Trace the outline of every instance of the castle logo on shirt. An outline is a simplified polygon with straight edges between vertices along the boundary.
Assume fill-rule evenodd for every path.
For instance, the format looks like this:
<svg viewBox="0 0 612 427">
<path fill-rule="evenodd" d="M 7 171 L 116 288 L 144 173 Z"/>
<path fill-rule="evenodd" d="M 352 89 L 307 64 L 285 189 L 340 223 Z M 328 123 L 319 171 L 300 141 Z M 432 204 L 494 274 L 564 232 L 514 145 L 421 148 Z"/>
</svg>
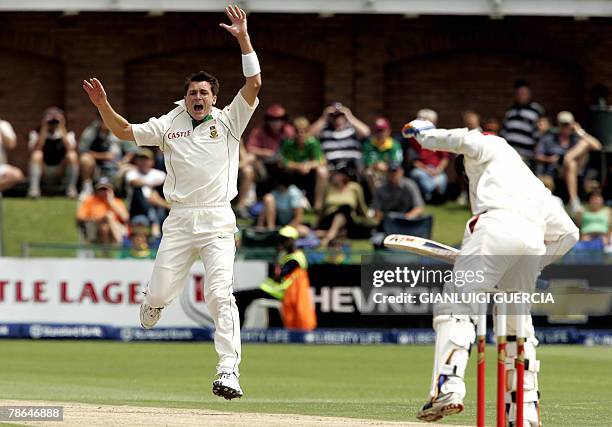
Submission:
<svg viewBox="0 0 612 427">
<path fill-rule="evenodd" d="M 215 125 L 211 125 L 213 126 L 210 126 L 210 137 L 212 138 L 216 138 L 218 136 L 218 132 Z"/>
<path fill-rule="evenodd" d="M 180 131 L 170 132 L 167 134 L 167 138 L 170 139 L 175 139 L 185 137 L 189 137 L 191 134 L 191 130 L 186 130 L 184 131 Z"/>
</svg>

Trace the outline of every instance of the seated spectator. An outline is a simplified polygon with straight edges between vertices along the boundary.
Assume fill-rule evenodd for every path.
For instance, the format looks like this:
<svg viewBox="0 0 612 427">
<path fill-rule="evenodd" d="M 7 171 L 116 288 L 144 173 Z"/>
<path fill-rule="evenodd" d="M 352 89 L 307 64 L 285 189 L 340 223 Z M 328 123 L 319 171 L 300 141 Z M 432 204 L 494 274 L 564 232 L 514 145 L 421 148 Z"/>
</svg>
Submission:
<svg viewBox="0 0 612 427">
<path fill-rule="evenodd" d="M 538 141 L 544 136 L 551 130 L 551 123 L 549 119 L 546 115 L 544 115 L 537 120 L 536 124 Z M 537 149 L 537 144 L 536 147 Z"/>
<path fill-rule="evenodd" d="M 485 120 L 484 119 L 482 129 L 483 127 L 483 133 L 489 135 L 498 135 L 500 130 L 500 124 L 498 120 L 494 118 L 489 118 Z"/>
<path fill-rule="evenodd" d="M 462 118 L 464 127 L 466 127 L 470 130 L 475 130 L 473 129 L 481 130 L 480 123 L 480 117 L 475 111 L 471 110 L 467 110 L 462 113 Z"/>
<path fill-rule="evenodd" d="M 578 212 L 575 218 L 577 224 L 580 230 L 580 242 L 576 245 L 576 249 L 592 249 L 603 250 L 606 246 L 610 245 L 610 238 L 612 230 L 612 210 L 604 205 L 604 200 L 600 190 L 596 190 L 588 194 L 587 200 L 587 204 L 584 210 Z"/>
<path fill-rule="evenodd" d="M 13 128 L 9 122 L 4 120 L 0 120 L 0 193 L 10 188 L 23 180 L 24 176 L 20 169 L 7 163 L 6 152 L 15 148 L 17 141 L 16 135 Z"/>
<path fill-rule="evenodd" d="M 362 152 L 361 147 L 361 140 L 370 136 L 370 128 L 364 123 L 355 117 L 349 108 L 336 101 L 332 106 L 325 108 L 321 117 L 314 122 L 309 130 L 309 134 L 318 137 L 321 142 L 321 146 L 328 164 L 334 167 L 339 163 L 348 164 L 357 170 L 361 165 Z"/>
<path fill-rule="evenodd" d="M 445 193 L 448 183 L 448 179 L 445 170 L 449 162 L 450 157 L 448 153 L 444 152 L 436 152 L 424 149 L 414 140 L 410 140 L 405 146 L 405 156 L 406 164 L 410 169 L 409 176 L 416 181 L 426 201 L 432 200 L 434 193 L 441 195 Z M 428 120 L 437 126 L 438 116 L 436 111 L 425 107 L 417 112 L 417 119 Z"/>
<path fill-rule="evenodd" d="M 574 119 L 573 114 L 567 111 L 562 111 L 557 116 L 558 128 L 550 131 L 541 139 L 535 151 L 536 173 L 542 180 L 550 179 L 554 180 L 561 171 L 561 166 L 568 194 L 570 207 L 573 213 L 580 212 L 581 206 L 578 191 L 578 177 L 586 164 L 589 151 L 602 149 L 599 141 L 584 131 Z"/>
<path fill-rule="evenodd" d="M 368 217 L 368 208 L 365 201 L 363 189 L 359 183 L 353 181 L 355 174 L 354 167 L 340 162 L 333 172 L 325 193 L 323 210 L 319 219 L 317 235 L 321 240 L 320 245 L 325 248 L 345 230 L 348 238 L 366 238 L 370 236 L 373 223 Z"/>
<path fill-rule="evenodd" d="M 391 163 L 387 175 L 386 183 L 381 186 L 376 192 L 373 201 L 372 207 L 375 211 L 376 222 L 381 223 L 386 215 L 392 213 L 400 214 L 407 219 L 413 219 L 418 217 L 424 212 L 424 202 L 417 185 L 413 180 L 404 176 L 404 171 L 399 163 Z"/>
<path fill-rule="evenodd" d="M 31 131 L 29 135 L 29 147 L 31 151 L 29 173 L 30 184 L 28 193 L 28 197 L 37 198 L 41 196 L 40 184 L 42 178 L 49 181 L 66 178 L 67 183 L 65 192 L 67 196 L 73 198 L 77 197 L 78 163 L 78 158 L 76 150 L 76 141 L 74 132 L 67 130 L 64 112 L 57 107 L 50 107 L 44 111 L 40 129 Z"/>
<path fill-rule="evenodd" d="M 87 241 L 110 245 L 122 243 L 125 232 L 125 225 L 129 218 L 129 214 L 125 206 L 121 200 L 115 197 L 112 184 L 108 178 L 103 177 L 96 184 L 94 190 L 94 194 L 83 200 L 77 210 L 77 222 L 84 232 Z"/>
<path fill-rule="evenodd" d="M 416 181 L 426 201 L 431 200 L 434 194 L 445 195 L 448 179 L 445 171 L 449 161 L 449 156 L 447 152 L 423 149 L 416 141 L 411 141 L 411 146 L 416 154 L 416 158 L 413 163 L 413 168 L 410 172 L 410 177 Z"/>
<path fill-rule="evenodd" d="M 151 233 L 154 238 L 161 236 L 161 224 L 166 217 L 170 206 L 166 200 L 160 195 L 156 188 L 164 184 L 166 173 L 154 168 L 154 156 L 153 152 L 145 148 L 140 148 L 134 157 L 135 168 L 128 171 L 125 178 L 128 197 L 127 198 L 129 208 L 130 218 L 134 221 L 138 221 L 151 227 Z"/>
<path fill-rule="evenodd" d="M 246 151 L 252 155 L 242 160 L 240 170 L 240 185 L 238 198 L 235 208 L 239 216 L 243 217 L 246 210 L 246 197 L 256 181 L 259 183 L 258 194 L 264 194 L 272 189 L 267 183 L 269 176 L 275 173 L 281 141 L 285 139 L 294 137 L 294 131 L 292 127 L 287 121 L 287 114 L 285 108 L 278 104 L 274 104 L 266 109 L 263 125 L 253 128 L 246 141 Z"/>
<path fill-rule="evenodd" d="M 389 120 L 383 117 L 380 117 L 375 120 L 374 127 L 374 134 L 367 140 L 363 143 L 363 162 L 365 169 L 365 173 L 371 194 L 375 194 L 377 188 L 381 186 L 385 181 L 388 168 L 391 163 L 401 164 L 403 160 L 402 148 L 399 142 L 395 139 L 391 137 L 391 126 Z"/>
<path fill-rule="evenodd" d="M 285 173 L 289 176 L 290 180 L 299 188 L 305 190 L 310 197 L 315 211 L 319 211 L 322 207 L 325 186 L 329 175 L 325 159 L 322 153 L 319 140 L 313 136 L 309 136 L 307 132 L 310 125 L 309 121 L 304 117 L 298 117 L 293 122 L 296 132 L 295 138 L 285 139 L 282 143 L 280 153 L 280 161 Z"/>
<path fill-rule="evenodd" d="M 79 143 L 80 158 L 79 159 L 82 184 L 81 199 L 93 193 L 93 181 L 94 176 L 105 176 L 113 180 L 120 170 L 131 166 L 130 163 L 136 150 L 135 145 L 126 141 L 121 141 L 111 133 L 103 121 L 95 120 L 82 132 Z"/>
<path fill-rule="evenodd" d="M 145 225 L 131 223 L 130 242 L 128 247 L 121 251 L 121 258 L 150 259 L 154 259 L 156 254 L 151 248 L 148 241 L 149 228 Z"/>
<path fill-rule="evenodd" d="M 264 227 L 270 230 L 274 230 L 280 226 L 289 225 L 297 229 L 302 237 L 307 235 L 309 231 L 308 227 L 302 224 L 303 220 L 304 195 L 294 184 L 288 185 L 287 180 L 277 176 L 275 180 L 276 184 L 271 192 L 263 196 L 263 208 L 258 217 L 257 224 L 258 227 Z"/>
</svg>

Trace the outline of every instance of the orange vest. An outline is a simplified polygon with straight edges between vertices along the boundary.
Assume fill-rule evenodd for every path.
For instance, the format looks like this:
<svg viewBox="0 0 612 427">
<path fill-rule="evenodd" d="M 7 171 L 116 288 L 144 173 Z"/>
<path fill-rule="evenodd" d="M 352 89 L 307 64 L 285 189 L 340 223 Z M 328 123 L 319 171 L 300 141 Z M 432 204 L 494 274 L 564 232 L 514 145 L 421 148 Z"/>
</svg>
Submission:
<svg viewBox="0 0 612 427">
<path fill-rule="evenodd" d="M 307 270 L 300 266 L 292 271 L 284 280 L 290 280 L 291 284 L 285 291 L 282 301 L 283 320 L 284 326 L 289 329 L 313 330 L 317 325 L 316 314 L 310 290 L 310 283 Z"/>
</svg>

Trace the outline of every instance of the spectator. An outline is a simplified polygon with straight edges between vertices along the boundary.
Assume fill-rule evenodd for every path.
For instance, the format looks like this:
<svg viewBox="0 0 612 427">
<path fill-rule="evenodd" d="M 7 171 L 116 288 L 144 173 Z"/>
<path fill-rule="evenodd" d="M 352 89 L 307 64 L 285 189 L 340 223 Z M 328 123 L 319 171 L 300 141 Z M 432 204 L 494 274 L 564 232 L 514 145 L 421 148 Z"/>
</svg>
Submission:
<svg viewBox="0 0 612 427">
<path fill-rule="evenodd" d="M 258 160 L 265 163 L 269 163 L 276 159 L 282 140 L 294 136 L 294 131 L 287 121 L 287 116 L 285 108 L 279 104 L 274 104 L 267 108 L 264 118 L 264 124 L 254 128 L 250 133 L 246 145 L 247 150 L 251 153 L 255 155 Z"/>
<path fill-rule="evenodd" d="M 448 178 L 445 172 L 445 170 L 449 162 L 449 156 L 447 152 L 438 152 L 424 149 L 414 140 L 409 140 L 406 146 L 407 158 L 412 160 L 412 168 L 410 172 L 410 177 L 416 181 L 426 201 L 431 200 L 435 192 L 439 195 L 445 194 L 448 182 Z M 436 111 L 425 107 L 417 112 L 417 118 L 423 120 L 428 120 L 437 126 L 438 115 Z"/>
<path fill-rule="evenodd" d="M 0 193 L 10 188 L 23 180 L 24 176 L 20 169 L 7 163 L 6 152 L 14 149 L 16 145 L 17 141 L 16 135 L 13 128 L 9 122 L 4 120 L 0 120 Z"/>
<path fill-rule="evenodd" d="M 291 181 L 300 189 L 305 189 L 311 197 L 315 211 L 321 211 L 325 187 L 329 175 L 325 159 L 322 153 L 319 140 L 313 136 L 308 136 L 309 121 L 304 117 L 298 117 L 293 122 L 296 132 L 295 138 L 287 139 L 283 141 L 280 152 L 280 157 L 281 163 L 286 173 L 291 177 Z"/>
<path fill-rule="evenodd" d="M 354 167 L 345 163 L 338 163 L 336 168 L 332 173 L 330 182 L 326 190 L 323 209 L 318 226 L 317 235 L 321 238 L 320 247 L 327 247 L 341 232 L 346 231 L 349 238 L 364 238 L 369 237 L 373 223 L 367 218 L 367 207 L 364 197 L 363 189 L 359 183 L 352 181 L 355 174 Z"/>
<path fill-rule="evenodd" d="M 526 163 L 531 163 L 533 159 L 535 146 L 538 141 L 537 122 L 539 118 L 545 114 L 543 107 L 539 104 L 531 100 L 531 91 L 528 82 L 524 80 L 519 80 L 514 84 L 515 94 L 515 104 L 506 112 L 500 137 L 501 136 L 507 140 L 509 144 L 515 148 Z"/>
<path fill-rule="evenodd" d="M 390 163 L 386 183 L 381 186 L 376 192 L 373 201 L 372 207 L 375 211 L 375 218 L 378 223 L 382 222 L 385 216 L 390 213 L 400 214 L 406 219 L 414 219 L 420 216 L 424 210 L 424 202 L 417 185 L 413 180 L 404 176 L 404 171 L 399 163 Z"/>
<path fill-rule="evenodd" d="M 257 226 L 273 230 L 279 226 L 289 225 L 295 228 L 299 232 L 302 237 L 307 235 L 309 231 L 308 227 L 302 224 L 303 220 L 303 213 L 304 197 L 301 191 L 294 185 L 288 185 L 287 180 L 282 177 L 276 176 L 275 178 L 276 184 L 274 189 L 263 197 L 263 208 L 258 217 Z"/>
<path fill-rule="evenodd" d="M 138 221 L 151 227 L 151 233 L 154 238 L 161 236 L 161 225 L 167 214 L 170 207 L 169 203 L 160 195 L 156 188 L 160 186 L 164 183 L 166 177 L 166 173 L 154 168 L 154 156 L 153 152 L 145 148 L 140 148 L 134 157 L 135 168 L 128 171 L 125 176 L 128 197 L 127 197 L 129 209 L 130 217 L 133 221 Z"/>
<path fill-rule="evenodd" d="M 498 135 L 500 130 L 500 124 L 498 120 L 494 118 L 489 118 L 483 121 L 483 132 L 484 134 L 493 135 Z"/>
<path fill-rule="evenodd" d="M 361 140 L 370 136 L 370 128 L 364 123 L 355 117 L 349 108 L 336 101 L 332 106 L 325 108 L 321 117 L 314 122 L 309 130 L 309 134 L 318 136 L 326 159 L 329 164 L 334 167 L 339 163 L 349 164 L 357 170 L 360 166 L 362 155 L 361 144 Z"/>
<path fill-rule="evenodd" d="M 101 176 L 105 176 L 113 180 L 121 168 L 126 169 L 132 160 L 135 150 L 135 145 L 128 142 L 119 140 L 116 136 L 111 133 L 106 125 L 101 120 L 95 120 L 82 132 L 79 143 L 80 158 L 79 159 L 82 184 L 81 199 L 93 193 L 93 181 L 94 175 Z"/>
<path fill-rule="evenodd" d="M 413 168 L 409 174 L 417 183 L 426 201 L 431 200 L 434 194 L 445 195 L 448 179 L 445 170 L 449 162 L 449 156 L 447 152 L 437 151 L 433 151 L 421 148 L 414 140 L 411 145 L 416 154 L 416 158 L 413 163 Z"/>
<path fill-rule="evenodd" d="M 96 184 L 94 190 L 94 194 L 83 200 L 77 210 L 77 221 L 79 225 L 84 231 L 85 237 L 88 241 L 106 244 L 118 244 L 122 242 L 125 234 L 125 224 L 127 223 L 129 216 L 127 209 L 121 200 L 115 197 L 112 184 L 108 178 L 103 177 Z"/>
<path fill-rule="evenodd" d="M 374 127 L 374 133 L 363 145 L 363 161 L 368 184 L 370 188 L 371 194 L 375 193 L 377 188 L 383 184 L 390 164 L 393 163 L 401 164 L 403 160 L 402 148 L 399 142 L 395 139 L 391 137 L 391 126 L 389 120 L 384 117 L 380 117 L 375 120 Z"/>
<path fill-rule="evenodd" d="M 78 165 L 78 158 L 76 150 L 76 141 L 74 132 L 67 130 L 64 112 L 60 109 L 55 107 L 45 109 L 39 130 L 32 130 L 29 135 L 29 146 L 31 153 L 29 171 L 30 184 L 28 193 L 28 197 L 37 198 L 41 195 L 40 186 L 41 178 L 52 179 L 67 178 L 66 195 L 74 199 L 77 195 Z"/>
<path fill-rule="evenodd" d="M 246 143 L 246 148 L 254 157 L 242 172 L 242 177 L 245 181 L 244 186 L 250 188 L 256 180 L 263 186 L 263 193 L 269 191 L 269 184 L 266 189 L 266 183 L 270 175 L 275 173 L 278 156 L 282 140 L 295 137 L 293 127 L 287 122 L 287 114 L 285 108 L 279 104 L 274 104 L 267 108 L 264 118 L 264 124 L 253 129 L 250 133 Z M 238 208 L 244 207 L 242 199 L 239 199 Z"/>
<path fill-rule="evenodd" d="M 538 139 L 538 141 L 550 131 L 552 126 L 548 117 L 544 115 L 544 116 L 540 117 L 537 122 L 536 124 Z M 536 144 L 536 148 L 537 150 L 537 146 Z"/>
<path fill-rule="evenodd" d="M 146 225 L 136 224 L 132 224 L 131 229 L 129 247 L 121 251 L 121 258 L 150 259 L 154 259 L 156 254 L 151 248 L 148 241 L 148 228 Z"/>
<path fill-rule="evenodd" d="M 467 110 L 462 113 L 462 118 L 464 126 L 468 128 L 470 130 L 475 130 L 473 129 L 481 130 L 480 123 L 480 118 L 478 114 L 474 111 L 472 110 Z"/>
<path fill-rule="evenodd" d="M 576 245 L 576 249 L 592 249 L 603 250 L 606 246 L 610 245 L 610 238 L 612 230 L 612 213 L 611 209 L 605 206 L 603 197 L 600 190 L 596 190 L 588 194 L 586 209 L 578 212 L 575 218 L 576 222 L 580 229 L 580 242 Z"/>
<path fill-rule="evenodd" d="M 571 210 L 576 213 L 582 209 L 578 193 L 578 178 L 587 161 L 589 151 L 602 149 L 599 141 L 584 131 L 574 119 L 573 114 L 567 111 L 561 111 L 557 116 L 558 128 L 550 131 L 541 139 L 536 149 L 536 174 L 543 180 L 555 180 L 561 171 L 561 165 L 566 186 Z"/>
</svg>

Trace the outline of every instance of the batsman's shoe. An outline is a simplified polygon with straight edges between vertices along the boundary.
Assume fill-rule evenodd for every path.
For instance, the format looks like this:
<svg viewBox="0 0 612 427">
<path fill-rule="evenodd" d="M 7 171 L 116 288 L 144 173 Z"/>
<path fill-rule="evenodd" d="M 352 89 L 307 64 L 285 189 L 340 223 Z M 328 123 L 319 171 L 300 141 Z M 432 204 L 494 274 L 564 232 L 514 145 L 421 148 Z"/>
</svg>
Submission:
<svg viewBox="0 0 612 427">
<path fill-rule="evenodd" d="M 421 132 L 428 130 L 435 129 L 435 125 L 429 121 L 425 120 L 416 119 L 404 125 L 401 131 L 403 138 L 414 138 Z"/>
<path fill-rule="evenodd" d="M 230 400 L 235 398 L 239 398 L 243 396 L 243 392 L 241 388 L 237 377 L 235 373 L 219 373 L 215 379 L 212 384 L 212 390 L 215 395 L 225 398 L 226 400 Z"/>
<path fill-rule="evenodd" d="M 141 326 L 145 329 L 150 329 L 160 320 L 162 308 L 154 308 L 147 304 L 143 302 L 140 307 L 140 318 Z"/>
<path fill-rule="evenodd" d="M 421 410 L 417 413 L 417 417 L 419 420 L 431 422 L 437 421 L 448 415 L 456 414 L 462 412 L 464 408 L 463 400 L 458 393 L 450 393 L 439 395 L 434 399 L 425 404 Z"/>
</svg>

